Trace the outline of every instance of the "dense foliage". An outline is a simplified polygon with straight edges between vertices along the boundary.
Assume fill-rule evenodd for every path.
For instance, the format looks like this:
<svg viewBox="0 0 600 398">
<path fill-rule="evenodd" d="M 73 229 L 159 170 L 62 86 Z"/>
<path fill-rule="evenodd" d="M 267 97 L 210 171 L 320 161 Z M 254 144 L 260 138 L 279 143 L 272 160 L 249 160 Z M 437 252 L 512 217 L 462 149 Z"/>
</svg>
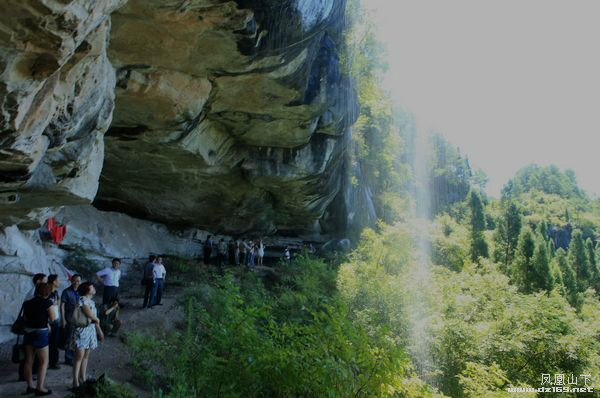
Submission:
<svg viewBox="0 0 600 398">
<path fill-rule="evenodd" d="M 509 181 L 502 191 L 503 197 L 514 198 L 522 194 L 536 190 L 548 194 L 554 194 L 564 198 L 584 197 L 583 191 L 577 185 L 575 173 L 571 170 L 563 172 L 556 166 L 541 167 L 536 165 L 529 165 L 518 171 L 513 179 Z"/>
<path fill-rule="evenodd" d="M 426 386 L 411 377 L 408 359 L 402 347 L 385 328 L 377 330 L 355 320 L 359 314 L 336 291 L 336 268 L 317 259 L 299 258 L 290 265 L 281 264 L 276 279 L 267 285 L 253 273 L 234 272 L 221 277 L 212 273 L 182 296 L 186 317 L 184 328 L 168 336 L 129 335 L 128 341 L 133 350 L 136 367 L 156 389 L 171 397 L 387 397 L 399 395 L 409 397 L 430 396 Z"/>
</svg>

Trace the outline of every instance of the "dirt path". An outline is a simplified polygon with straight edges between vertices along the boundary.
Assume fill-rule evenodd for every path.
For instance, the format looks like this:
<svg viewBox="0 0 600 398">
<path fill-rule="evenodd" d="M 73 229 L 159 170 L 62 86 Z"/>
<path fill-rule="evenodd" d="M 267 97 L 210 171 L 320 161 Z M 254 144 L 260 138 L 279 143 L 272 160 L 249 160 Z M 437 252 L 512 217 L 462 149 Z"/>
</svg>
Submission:
<svg viewBox="0 0 600 398">
<path fill-rule="evenodd" d="M 140 297 L 122 297 L 122 300 L 126 307 L 121 310 L 121 317 L 123 324 L 119 336 L 112 338 L 107 337 L 91 355 L 88 367 L 88 377 L 97 377 L 106 372 L 111 379 L 124 383 L 130 383 L 139 398 L 152 398 L 152 392 L 145 390 L 143 386 L 135 385 L 132 381 L 133 371 L 129 352 L 122 340 L 122 333 L 136 331 L 156 335 L 172 329 L 176 324 L 182 320 L 182 313 L 175 304 L 175 299 L 171 294 L 162 300 L 164 305 L 142 310 Z M 10 349 L 14 342 L 4 346 L 0 358 L 0 397 L 5 398 L 22 397 L 27 383 L 18 381 L 18 365 L 10 363 Z M 47 370 L 46 388 L 51 389 L 54 393 L 49 397 L 58 397 L 63 398 L 69 395 L 72 378 L 71 374 L 72 368 L 62 363 L 64 359 L 64 352 L 60 350 L 61 370 Z M 139 292 L 134 288 L 135 293 Z"/>
</svg>

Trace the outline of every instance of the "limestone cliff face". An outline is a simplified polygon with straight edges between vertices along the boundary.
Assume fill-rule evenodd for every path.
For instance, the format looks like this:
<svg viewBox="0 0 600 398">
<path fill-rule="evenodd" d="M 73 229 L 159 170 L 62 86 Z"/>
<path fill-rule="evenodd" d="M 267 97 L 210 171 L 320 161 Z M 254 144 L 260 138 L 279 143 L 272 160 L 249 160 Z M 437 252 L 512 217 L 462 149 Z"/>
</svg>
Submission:
<svg viewBox="0 0 600 398">
<path fill-rule="evenodd" d="M 123 4 L 124 0 L 33 1 L 19 0 L 3 0 L 0 7 L 0 224 L 7 225 L 21 222 L 35 216 L 35 209 L 88 202 L 93 199 L 97 191 L 97 183 L 102 167 L 104 154 L 103 135 L 110 123 L 114 104 L 115 75 L 106 53 L 110 29 L 110 13 Z"/>
<path fill-rule="evenodd" d="M 347 141 L 346 131 L 353 118 L 354 101 L 350 85 L 341 75 L 336 42 L 340 32 L 344 2 L 295 0 L 229 1 L 205 0 L 167 2 L 160 0 L 131 0 L 114 13 L 109 56 L 117 71 L 116 106 L 113 123 L 106 136 L 106 156 L 96 203 L 102 208 L 113 209 L 173 224 L 195 225 L 228 233 L 252 231 L 288 233 L 293 232 L 321 232 L 319 220 L 340 189 L 344 149 Z"/>
<path fill-rule="evenodd" d="M 338 48 L 343 19 L 344 0 L 185 0 L 102 0 L 5 0 L 0 7 L 0 224 L 9 225 L 42 218 L 43 209 L 95 201 L 98 206 L 172 224 L 202 227 L 233 234 L 251 231 L 288 233 L 321 232 L 334 226 L 324 215 L 341 188 L 349 125 L 354 121 L 355 101 L 351 87 L 340 71 Z"/>
</svg>

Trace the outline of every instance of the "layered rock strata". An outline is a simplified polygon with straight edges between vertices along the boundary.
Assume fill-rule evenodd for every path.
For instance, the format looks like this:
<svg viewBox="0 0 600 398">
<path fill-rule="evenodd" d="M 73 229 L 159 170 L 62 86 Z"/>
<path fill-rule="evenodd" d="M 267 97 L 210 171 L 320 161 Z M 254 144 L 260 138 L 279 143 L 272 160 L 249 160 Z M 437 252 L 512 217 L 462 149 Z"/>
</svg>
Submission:
<svg viewBox="0 0 600 398">
<path fill-rule="evenodd" d="M 96 194 L 104 156 L 103 135 L 110 125 L 114 103 L 115 74 L 106 54 L 110 30 L 110 13 L 123 4 L 125 0 L 32 1 L 4 0 L 0 5 L 0 224 L 9 225 L 36 218 L 35 209 L 90 202 Z"/>
<path fill-rule="evenodd" d="M 347 128 L 353 121 L 355 102 L 349 82 L 341 75 L 337 43 L 342 21 L 344 1 L 209 1 L 166 2 L 159 0 L 132 0 L 114 13 L 109 56 L 117 71 L 116 107 L 112 126 L 106 137 L 106 157 L 96 204 L 102 208 L 114 209 L 172 224 L 193 225 L 227 233 L 254 231 L 265 233 L 323 232 L 319 220 L 340 190 Z"/>
</svg>

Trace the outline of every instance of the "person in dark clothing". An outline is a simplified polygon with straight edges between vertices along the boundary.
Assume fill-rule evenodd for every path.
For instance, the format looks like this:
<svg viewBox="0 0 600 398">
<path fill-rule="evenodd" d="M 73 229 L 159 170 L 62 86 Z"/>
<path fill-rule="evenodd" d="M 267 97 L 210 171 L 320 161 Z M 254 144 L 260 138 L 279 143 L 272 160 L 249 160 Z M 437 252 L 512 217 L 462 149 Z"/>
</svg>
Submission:
<svg viewBox="0 0 600 398">
<path fill-rule="evenodd" d="M 52 290 L 51 284 L 41 283 L 36 286 L 35 295 L 33 299 L 26 301 L 23 305 L 23 310 L 25 321 L 25 330 L 24 343 L 26 356 L 24 369 L 27 385 L 26 394 L 35 393 L 36 396 L 42 396 L 49 395 L 53 392 L 44 388 L 45 377 L 48 365 L 49 346 L 49 337 L 48 324 L 56 319 L 55 311 L 52 309 L 53 305 L 52 301 L 48 298 Z M 39 365 L 37 373 L 37 385 L 34 389 L 33 383 L 32 372 L 33 359 L 36 355 L 39 360 Z"/>
<path fill-rule="evenodd" d="M 47 278 L 46 274 L 42 273 L 38 273 L 33 276 L 32 282 L 33 280 L 33 285 L 31 290 L 25 295 L 24 301 L 30 300 L 35 297 L 35 290 L 38 284 L 47 282 Z M 24 370 L 25 362 L 24 358 L 19 364 L 19 370 L 18 368 L 19 377 L 19 381 L 25 381 L 25 375 Z M 38 359 L 36 355 L 33 362 L 32 372 L 37 374 L 38 366 Z"/>
<path fill-rule="evenodd" d="M 228 243 L 228 258 L 227 260 L 228 264 L 232 265 L 235 264 L 235 243 L 234 241 L 230 239 Z"/>
<path fill-rule="evenodd" d="M 108 335 L 110 337 L 115 337 L 121 325 L 121 322 L 119 318 L 119 301 L 115 299 L 108 305 L 103 305 L 101 309 L 99 318 L 100 322 L 100 326 L 104 334 Z"/>
<path fill-rule="evenodd" d="M 48 283 L 52 289 L 49 299 L 51 300 L 53 305 L 51 307 L 55 314 L 55 320 L 50 323 L 49 344 L 49 369 L 60 369 L 59 360 L 59 349 L 58 347 L 61 335 L 60 312 L 60 298 L 58 293 L 58 289 L 60 286 L 60 281 L 57 274 L 52 274 L 48 276 Z"/>
<path fill-rule="evenodd" d="M 205 265 L 209 265 L 210 259 L 212 253 L 213 245 L 213 241 L 211 235 L 208 235 L 204 243 L 203 250 L 203 260 Z"/>
<path fill-rule="evenodd" d="M 68 288 L 64 289 L 61 295 L 61 302 L 60 306 L 61 322 L 62 333 L 66 336 L 65 343 L 65 364 L 72 366 L 74 357 L 74 352 L 70 347 L 70 343 L 73 326 L 71 323 L 71 317 L 76 306 L 78 305 L 80 297 L 77 290 L 81 283 L 81 276 L 75 273 L 71 278 L 71 284 Z"/>
<path fill-rule="evenodd" d="M 239 240 L 240 260 L 240 264 L 243 266 L 245 266 L 247 262 L 247 250 L 248 248 L 246 243 L 244 239 L 243 238 L 240 242 Z"/>
<path fill-rule="evenodd" d="M 239 237 L 235 242 L 234 245 L 234 263 L 236 266 L 240 264 L 240 258 L 241 250 L 240 252 L 241 246 L 240 248 L 241 244 Z"/>
<path fill-rule="evenodd" d="M 144 265 L 143 270 L 143 277 L 142 282 L 145 287 L 144 298 L 142 308 L 147 308 L 151 306 L 153 302 L 154 298 L 152 295 L 154 284 L 153 269 L 156 256 L 150 254 L 148 263 Z"/>
<path fill-rule="evenodd" d="M 227 245 L 224 239 L 222 238 L 221 238 L 218 245 L 218 266 L 221 267 L 226 264 L 227 260 Z"/>
</svg>

